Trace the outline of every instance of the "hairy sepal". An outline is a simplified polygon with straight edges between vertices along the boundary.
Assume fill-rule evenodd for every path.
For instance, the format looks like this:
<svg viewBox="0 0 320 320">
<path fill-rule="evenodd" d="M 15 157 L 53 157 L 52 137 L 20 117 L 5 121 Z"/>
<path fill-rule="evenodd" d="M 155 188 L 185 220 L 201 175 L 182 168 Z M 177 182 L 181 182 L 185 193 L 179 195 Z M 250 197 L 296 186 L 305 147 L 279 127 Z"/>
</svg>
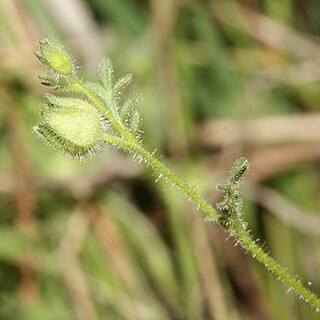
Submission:
<svg viewBox="0 0 320 320">
<path fill-rule="evenodd" d="M 64 98 L 51 95 L 46 95 L 48 102 L 42 105 L 40 111 L 41 120 L 39 124 L 33 128 L 33 131 L 48 144 L 60 152 L 67 155 L 82 159 L 95 153 L 100 150 L 103 143 L 104 130 L 100 114 L 96 108 L 88 102 L 75 98 Z"/>
</svg>

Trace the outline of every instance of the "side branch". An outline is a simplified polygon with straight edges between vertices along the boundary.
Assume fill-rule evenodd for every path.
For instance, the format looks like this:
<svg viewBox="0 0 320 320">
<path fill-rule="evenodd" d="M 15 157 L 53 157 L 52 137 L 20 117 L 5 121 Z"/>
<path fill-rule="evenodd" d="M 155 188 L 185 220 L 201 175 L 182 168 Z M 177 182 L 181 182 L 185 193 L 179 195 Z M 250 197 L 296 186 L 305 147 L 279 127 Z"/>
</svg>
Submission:
<svg viewBox="0 0 320 320">
<path fill-rule="evenodd" d="M 235 221 L 235 217 L 231 218 L 228 218 L 224 216 L 217 211 L 192 188 L 151 154 L 142 147 L 133 143 L 125 141 L 120 138 L 106 134 L 105 141 L 106 142 L 121 148 L 135 155 L 165 178 L 170 181 L 179 189 L 180 189 L 204 212 L 208 214 L 205 220 L 216 222 L 223 226 L 226 230 L 232 234 L 252 256 L 260 262 L 269 270 L 286 283 L 294 290 L 297 295 L 306 301 L 318 311 L 320 310 L 320 301 L 318 297 L 308 289 L 302 285 L 300 281 L 290 275 L 285 268 L 281 266 L 272 258 L 249 236 L 249 232 L 244 228 L 240 221 Z"/>
</svg>

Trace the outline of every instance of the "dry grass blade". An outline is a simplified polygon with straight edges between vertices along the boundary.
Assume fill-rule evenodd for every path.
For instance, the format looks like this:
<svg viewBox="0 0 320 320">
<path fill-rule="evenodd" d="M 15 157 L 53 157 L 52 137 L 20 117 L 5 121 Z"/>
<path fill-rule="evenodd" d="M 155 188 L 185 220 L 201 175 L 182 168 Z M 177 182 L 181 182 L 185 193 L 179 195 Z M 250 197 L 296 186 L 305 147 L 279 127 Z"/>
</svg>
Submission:
<svg viewBox="0 0 320 320">
<path fill-rule="evenodd" d="M 291 201 L 290 201 L 274 190 L 270 188 L 261 185 L 255 184 L 249 187 L 251 191 L 247 192 L 248 197 L 261 205 L 290 227 L 294 228 L 299 231 L 310 235 L 320 236 L 320 215 L 315 215 L 317 214 L 307 212 L 301 209 Z"/>
<path fill-rule="evenodd" d="M 83 271 L 78 260 L 78 256 L 82 247 L 90 225 L 93 219 L 82 210 L 84 209 L 77 208 L 71 215 L 69 219 L 68 227 L 59 247 L 58 252 L 59 263 L 61 271 L 61 276 L 63 277 L 71 298 L 76 316 L 78 320 L 94 320 L 99 318 L 96 312 L 95 307 L 92 301 L 90 291 Z"/>
<path fill-rule="evenodd" d="M 312 114 L 277 116 L 272 116 L 241 121 L 229 120 L 216 120 L 204 122 L 199 129 L 198 137 L 199 144 L 207 148 L 222 147 L 240 143 L 244 143 L 259 147 L 269 145 L 295 143 L 320 143 L 320 116 L 317 112 Z"/>
<path fill-rule="evenodd" d="M 317 38 L 293 30 L 271 19 L 266 16 L 233 2 L 224 3 L 220 2 L 212 5 L 212 14 L 219 19 L 222 23 L 247 33 L 259 41 L 275 49 L 280 50 L 284 53 L 288 53 L 301 58 L 306 58 L 317 57 L 320 47 L 320 42 Z"/>
</svg>

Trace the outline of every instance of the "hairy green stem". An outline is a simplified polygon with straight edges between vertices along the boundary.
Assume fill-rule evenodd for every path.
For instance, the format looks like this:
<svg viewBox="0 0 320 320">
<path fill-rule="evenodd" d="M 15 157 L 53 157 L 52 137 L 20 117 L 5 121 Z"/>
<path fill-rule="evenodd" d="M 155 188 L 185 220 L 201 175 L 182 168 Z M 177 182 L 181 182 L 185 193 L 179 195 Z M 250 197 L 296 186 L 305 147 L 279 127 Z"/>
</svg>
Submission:
<svg viewBox="0 0 320 320">
<path fill-rule="evenodd" d="M 302 298 L 315 308 L 319 313 L 320 309 L 320 301 L 318 297 L 301 283 L 299 280 L 289 274 L 288 271 L 277 262 L 255 242 L 250 236 L 248 231 L 243 228 L 241 224 L 236 224 L 233 228 L 229 228 L 229 232 L 233 235 L 236 240 L 240 242 L 243 248 L 248 251 L 251 255 L 265 266 L 268 271 L 272 271 L 277 277 L 289 285 L 290 289 L 291 289 L 301 298 Z"/>
<path fill-rule="evenodd" d="M 135 144 L 114 136 L 106 135 L 104 141 L 133 153 L 142 159 L 146 164 L 150 166 L 161 175 L 161 176 L 170 181 L 190 198 L 201 210 L 209 215 L 211 219 L 210 220 L 219 223 L 227 229 L 232 235 L 251 255 L 265 266 L 267 270 L 271 271 L 280 279 L 286 283 L 302 298 L 309 303 L 318 311 L 320 311 L 320 301 L 318 297 L 307 288 L 301 284 L 301 282 L 289 274 L 285 268 L 281 266 L 258 245 L 250 236 L 248 230 L 244 229 L 242 224 L 239 221 L 238 223 L 232 219 L 229 224 L 225 224 L 225 220 L 222 220 L 223 216 L 218 212 L 192 188 L 174 173 L 140 145 Z"/>
<path fill-rule="evenodd" d="M 150 153 L 140 146 L 140 145 L 125 141 L 118 137 L 107 135 L 105 137 L 105 142 L 109 143 L 133 153 L 137 155 L 156 171 L 161 176 L 170 181 L 177 187 L 183 191 L 196 205 L 209 215 L 215 221 L 219 221 L 221 215 L 206 201 L 191 187 L 163 164 Z"/>
</svg>

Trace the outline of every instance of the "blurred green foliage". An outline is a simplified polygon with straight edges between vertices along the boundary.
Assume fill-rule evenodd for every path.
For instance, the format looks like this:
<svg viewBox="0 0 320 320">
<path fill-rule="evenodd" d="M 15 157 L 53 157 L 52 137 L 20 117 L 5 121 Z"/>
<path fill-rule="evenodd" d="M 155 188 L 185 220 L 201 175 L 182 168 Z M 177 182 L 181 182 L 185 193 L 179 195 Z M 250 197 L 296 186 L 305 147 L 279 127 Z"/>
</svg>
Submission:
<svg viewBox="0 0 320 320">
<path fill-rule="evenodd" d="M 215 1 L 127 0 L 49 1 L 31 0 L 9 1 L 0 1 L 0 318 L 8 320 L 183 319 L 237 320 L 242 319 L 298 320 L 320 319 L 311 308 L 291 294 L 285 294 L 287 288 L 269 276 L 263 267 L 249 258 L 218 228 L 206 225 L 201 220 L 201 214 L 185 199 L 162 180 L 154 184 L 157 178 L 109 148 L 101 158 L 80 163 L 55 153 L 32 134 L 30 128 L 36 122 L 43 91 L 36 77 L 43 72 L 31 52 L 37 50 L 38 42 L 45 34 L 62 40 L 81 60 L 83 77 L 94 78 L 97 61 L 107 54 L 113 59 L 116 75 L 132 72 L 135 76 L 132 92 L 141 91 L 143 95 L 141 110 L 146 145 L 167 155 L 169 165 L 188 181 L 192 183 L 214 204 L 221 197 L 215 190 L 215 184 L 224 178 L 230 165 L 239 155 L 246 154 L 252 165 L 245 185 L 245 207 L 250 225 L 254 233 L 289 271 L 310 283 L 315 292 L 320 292 L 320 223 L 318 229 L 320 207 L 319 132 L 306 122 L 304 116 L 312 115 L 314 119 L 319 119 L 320 94 L 319 55 L 319 2 L 291 0 Z M 280 114 L 285 121 L 261 129 L 267 133 L 278 132 L 277 139 L 270 141 L 259 140 L 259 134 L 248 129 L 258 119 L 276 119 Z M 215 123 L 229 119 L 224 126 L 224 140 L 216 141 L 202 130 L 205 123 Z M 291 220 L 291 207 L 260 191 L 261 186 L 276 193 L 299 210 L 299 219 Z M 241 137 L 236 141 L 232 140 L 235 121 L 239 122 Z M 300 125 L 291 124 L 292 116 L 301 119 Z M 315 217 L 312 232 L 308 220 Z M 286 218 L 278 212 L 288 213 Z"/>
</svg>

